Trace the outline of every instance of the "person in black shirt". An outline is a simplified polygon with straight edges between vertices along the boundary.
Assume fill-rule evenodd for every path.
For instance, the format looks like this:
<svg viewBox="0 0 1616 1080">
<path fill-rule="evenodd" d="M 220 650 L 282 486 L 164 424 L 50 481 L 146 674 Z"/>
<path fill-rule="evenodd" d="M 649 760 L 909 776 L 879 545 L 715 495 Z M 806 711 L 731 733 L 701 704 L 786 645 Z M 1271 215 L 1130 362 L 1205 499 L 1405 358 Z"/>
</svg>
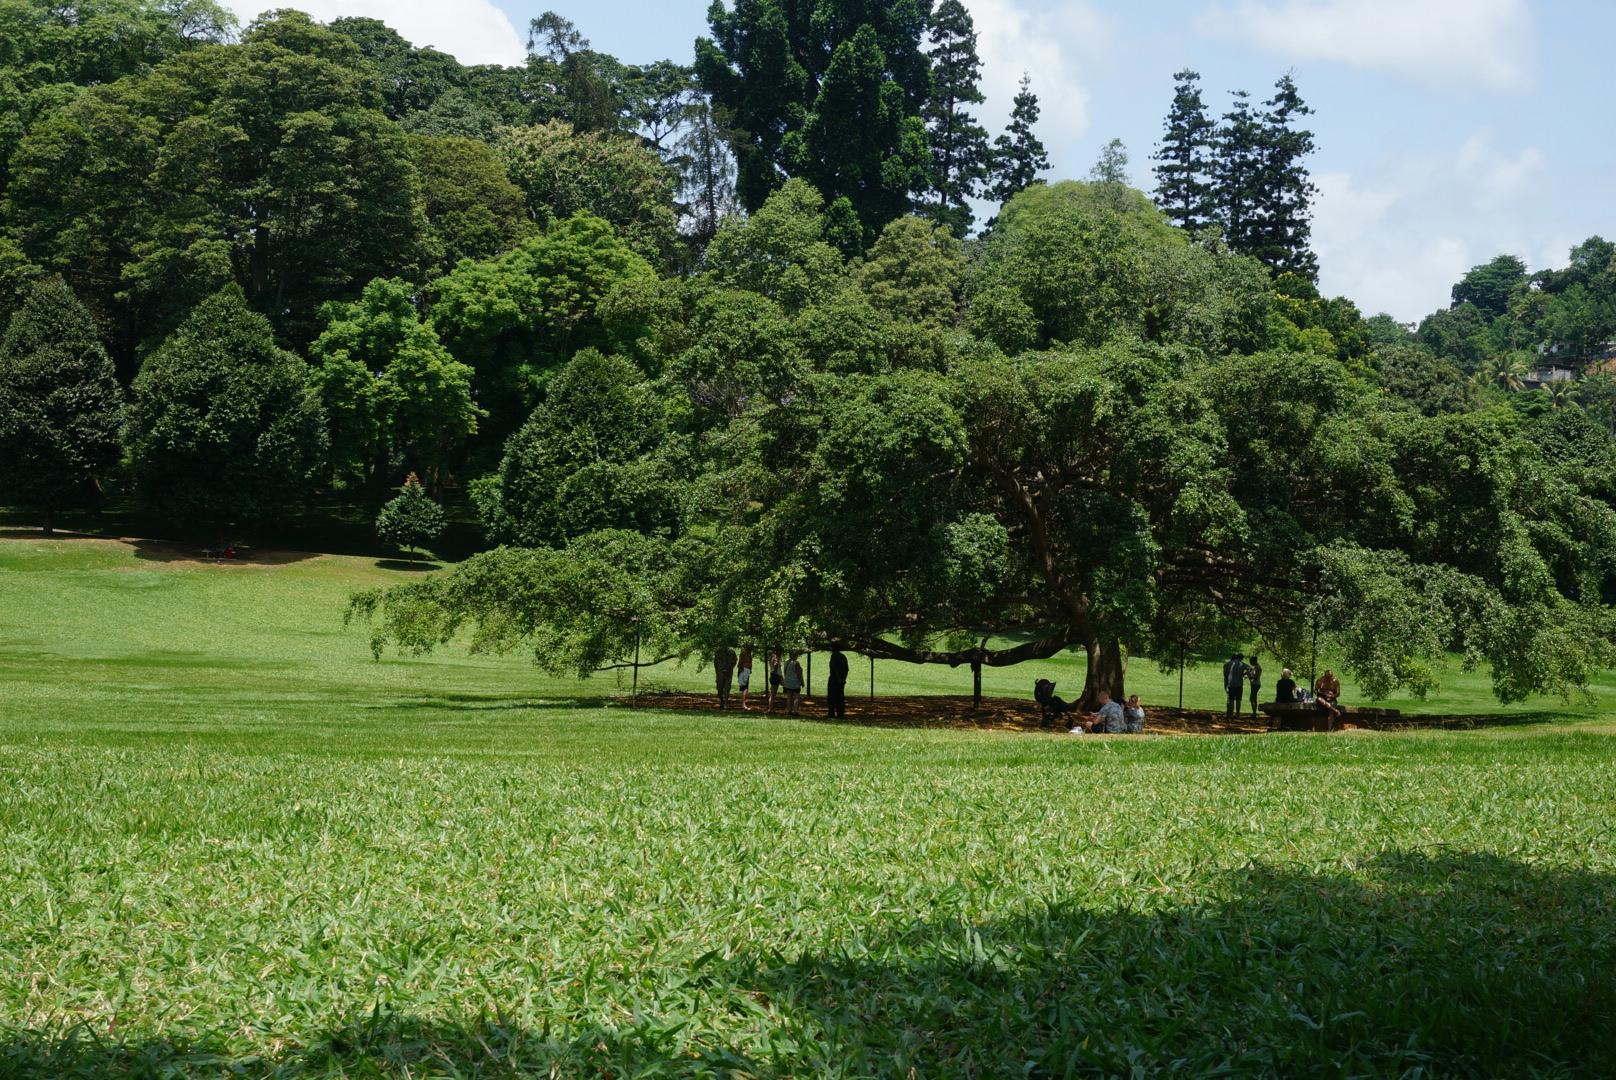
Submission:
<svg viewBox="0 0 1616 1080">
<path fill-rule="evenodd" d="M 1297 687 L 1290 669 L 1283 668 L 1276 686 L 1276 703 L 1293 703 L 1297 701 L 1296 691 Z"/>
<path fill-rule="evenodd" d="M 849 660 L 840 650 L 833 650 L 830 659 L 830 670 L 827 688 L 827 716 L 845 719 L 846 713 L 845 690 L 849 672 Z"/>
</svg>

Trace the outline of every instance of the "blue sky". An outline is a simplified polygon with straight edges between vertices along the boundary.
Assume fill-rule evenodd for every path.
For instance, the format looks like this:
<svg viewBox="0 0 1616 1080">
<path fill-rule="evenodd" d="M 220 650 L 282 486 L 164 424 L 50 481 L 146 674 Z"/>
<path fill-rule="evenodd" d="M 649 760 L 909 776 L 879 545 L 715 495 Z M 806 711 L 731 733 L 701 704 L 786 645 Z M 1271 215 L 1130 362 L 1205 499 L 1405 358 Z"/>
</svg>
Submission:
<svg viewBox="0 0 1616 1080">
<path fill-rule="evenodd" d="M 1317 114 L 1308 119 L 1319 146 L 1310 164 L 1321 192 L 1316 203 L 1315 242 L 1325 291 L 1352 297 L 1365 310 L 1412 320 L 1446 303 L 1450 286 L 1464 270 L 1501 252 L 1517 253 L 1535 268 L 1562 266 L 1570 246 L 1595 233 L 1616 238 L 1616 109 L 1611 108 L 1616 3 L 1604 0 L 965 0 L 978 24 L 989 100 L 980 117 L 994 130 L 1002 126 L 1016 82 L 1026 69 L 1044 109 L 1039 132 L 1051 151 L 1051 179 L 1084 176 L 1106 141 L 1121 137 L 1131 151 L 1135 183 L 1150 188 L 1149 159 L 1172 95 L 1172 73 L 1188 65 L 1201 73 L 1209 102 L 1220 107 L 1237 87 L 1261 96 L 1288 70 Z M 311 0 L 280 0 L 324 19 L 356 13 L 383 18 L 418 44 L 434 44 L 470 63 L 520 58 L 527 20 L 549 7 L 572 19 L 596 47 L 629 62 L 690 58 L 694 38 L 705 30 L 705 0 Z M 230 0 L 244 17 L 253 4 Z"/>
</svg>

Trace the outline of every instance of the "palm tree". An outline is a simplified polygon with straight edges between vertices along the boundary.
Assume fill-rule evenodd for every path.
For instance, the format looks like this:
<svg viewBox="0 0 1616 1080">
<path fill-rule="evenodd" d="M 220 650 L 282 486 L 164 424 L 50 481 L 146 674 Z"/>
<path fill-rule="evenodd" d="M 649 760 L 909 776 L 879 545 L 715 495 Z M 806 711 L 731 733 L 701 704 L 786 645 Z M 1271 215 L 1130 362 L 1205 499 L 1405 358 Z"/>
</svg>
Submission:
<svg viewBox="0 0 1616 1080">
<path fill-rule="evenodd" d="M 1579 382 L 1572 380 L 1556 381 L 1546 388 L 1551 405 L 1556 408 L 1561 408 L 1574 403 L 1580 395 L 1581 389 Z"/>
<path fill-rule="evenodd" d="M 1523 389 L 1527 366 L 1516 356 L 1498 356 L 1490 359 L 1473 380 L 1480 386 L 1494 386 L 1503 390 L 1513 392 Z"/>
</svg>

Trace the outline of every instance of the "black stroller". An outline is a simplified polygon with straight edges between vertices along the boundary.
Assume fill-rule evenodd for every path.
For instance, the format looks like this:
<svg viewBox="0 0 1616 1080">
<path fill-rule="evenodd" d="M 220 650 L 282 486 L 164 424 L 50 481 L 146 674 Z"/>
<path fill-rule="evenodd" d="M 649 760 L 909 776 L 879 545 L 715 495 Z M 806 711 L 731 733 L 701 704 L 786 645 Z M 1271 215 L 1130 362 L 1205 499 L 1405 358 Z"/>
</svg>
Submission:
<svg viewBox="0 0 1616 1080">
<path fill-rule="evenodd" d="M 1042 721 L 1046 724 L 1057 722 L 1063 714 L 1078 712 L 1077 703 L 1068 703 L 1054 694 L 1056 683 L 1046 679 L 1040 679 L 1035 682 L 1034 696 L 1041 709 Z"/>
</svg>

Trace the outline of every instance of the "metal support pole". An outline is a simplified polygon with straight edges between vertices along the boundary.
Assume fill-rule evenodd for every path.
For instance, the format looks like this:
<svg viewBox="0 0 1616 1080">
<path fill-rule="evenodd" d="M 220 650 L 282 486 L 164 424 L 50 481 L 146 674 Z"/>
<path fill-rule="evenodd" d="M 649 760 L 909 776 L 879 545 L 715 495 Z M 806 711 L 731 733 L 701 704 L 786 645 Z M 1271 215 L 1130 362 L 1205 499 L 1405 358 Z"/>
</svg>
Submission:
<svg viewBox="0 0 1616 1080">
<path fill-rule="evenodd" d="M 1312 649 L 1310 659 L 1309 690 L 1316 686 L 1317 675 L 1316 668 L 1318 628 L 1315 620 L 1312 630 Z"/>
<path fill-rule="evenodd" d="M 640 664 L 640 626 L 636 622 L 636 646 L 633 673 L 633 686 L 631 703 L 631 707 L 637 708 L 637 687 L 638 671 Z"/>
<path fill-rule="evenodd" d="M 874 658 L 873 655 L 869 657 L 869 697 L 872 704 L 875 698 L 874 689 Z"/>
<path fill-rule="evenodd" d="M 1184 679 L 1185 659 L 1186 647 L 1181 643 L 1181 651 L 1179 677 L 1179 708 L 1181 712 L 1184 707 Z"/>
</svg>

